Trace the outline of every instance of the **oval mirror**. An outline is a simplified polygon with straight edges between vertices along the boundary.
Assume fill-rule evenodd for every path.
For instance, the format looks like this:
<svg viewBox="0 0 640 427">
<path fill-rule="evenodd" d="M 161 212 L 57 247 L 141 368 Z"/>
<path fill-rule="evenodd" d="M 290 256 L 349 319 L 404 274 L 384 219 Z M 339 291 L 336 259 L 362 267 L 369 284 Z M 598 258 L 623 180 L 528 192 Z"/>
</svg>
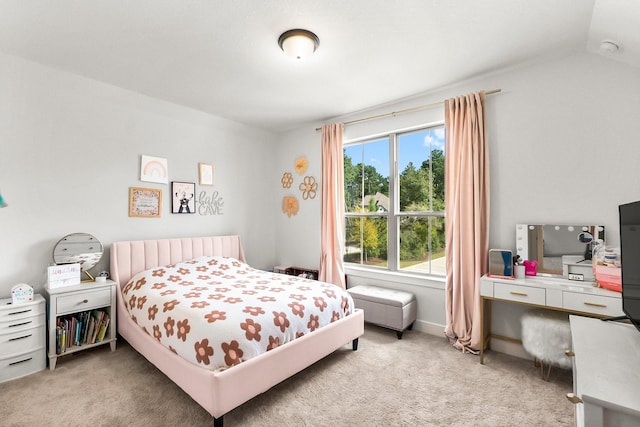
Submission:
<svg viewBox="0 0 640 427">
<path fill-rule="evenodd" d="M 87 272 L 96 265 L 101 259 L 103 255 L 103 245 L 97 238 L 90 234 L 86 233 L 73 233 L 63 237 L 58 241 L 54 248 L 53 257 L 55 264 L 66 264 L 79 263 L 82 270 L 91 281 L 95 280 L 93 276 Z"/>
</svg>

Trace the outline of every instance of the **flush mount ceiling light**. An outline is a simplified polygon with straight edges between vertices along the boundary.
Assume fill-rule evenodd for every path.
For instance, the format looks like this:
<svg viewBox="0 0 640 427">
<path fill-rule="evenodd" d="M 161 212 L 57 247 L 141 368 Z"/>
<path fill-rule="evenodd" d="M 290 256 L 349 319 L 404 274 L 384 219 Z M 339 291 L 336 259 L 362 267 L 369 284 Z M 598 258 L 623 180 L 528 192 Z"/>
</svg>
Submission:
<svg viewBox="0 0 640 427">
<path fill-rule="evenodd" d="M 278 42 L 281 49 L 289 56 L 296 59 L 303 59 L 313 54 L 319 45 L 319 38 L 313 33 L 307 30 L 301 29 L 293 29 L 287 31 L 280 35 Z"/>
</svg>

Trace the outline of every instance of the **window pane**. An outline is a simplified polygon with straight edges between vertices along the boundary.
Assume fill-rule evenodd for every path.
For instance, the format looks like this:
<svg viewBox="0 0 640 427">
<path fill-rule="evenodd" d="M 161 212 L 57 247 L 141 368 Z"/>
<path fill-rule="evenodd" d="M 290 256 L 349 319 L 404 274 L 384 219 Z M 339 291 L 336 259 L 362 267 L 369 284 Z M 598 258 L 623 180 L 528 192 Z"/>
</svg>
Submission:
<svg viewBox="0 0 640 427">
<path fill-rule="evenodd" d="M 445 239 L 444 218 L 432 216 L 424 217 L 410 217 L 404 216 L 400 218 L 400 269 L 405 271 L 445 275 L 446 260 L 445 257 Z"/>
<path fill-rule="evenodd" d="M 420 211 L 431 212 L 444 210 L 444 128 L 440 127 L 398 135 L 399 191 L 400 211 Z"/>
<path fill-rule="evenodd" d="M 384 217 L 347 217 L 345 222 L 346 226 L 345 247 L 344 261 L 357 264 L 381 267 L 387 267 L 387 219 Z"/>
<path fill-rule="evenodd" d="M 344 172 L 345 212 L 388 212 L 389 208 L 389 138 L 384 138 L 368 142 L 349 146 L 344 149 Z"/>
<path fill-rule="evenodd" d="M 444 126 L 440 126 L 390 134 L 370 140 L 351 143 L 344 147 L 344 178 L 346 237 L 344 262 L 389 269 L 395 271 L 410 271 L 429 274 L 445 275 L 444 250 Z"/>
</svg>

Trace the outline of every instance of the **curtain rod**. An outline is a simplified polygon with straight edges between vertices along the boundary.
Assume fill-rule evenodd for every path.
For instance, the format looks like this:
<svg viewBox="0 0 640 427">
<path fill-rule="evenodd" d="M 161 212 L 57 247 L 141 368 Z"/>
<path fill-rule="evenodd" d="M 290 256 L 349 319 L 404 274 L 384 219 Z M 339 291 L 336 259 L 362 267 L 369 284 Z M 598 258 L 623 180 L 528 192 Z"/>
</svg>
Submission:
<svg viewBox="0 0 640 427">
<path fill-rule="evenodd" d="M 363 118 L 344 122 L 344 125 L 348 125 L 363 122 L 374 120 L 387 117 L 394 116 L 405 113 L 417 111 L 434 107 L 444 104 L 444 100 L 425 105 L 423 105 L 402 110 Z M 494 90 L 485 91 L 485 95 L 489 95 L 501 92 L 501 89 L 492 89 Z M 321 131 L 322 127 L 314 129 L 317 131 Z"/>
</svg>

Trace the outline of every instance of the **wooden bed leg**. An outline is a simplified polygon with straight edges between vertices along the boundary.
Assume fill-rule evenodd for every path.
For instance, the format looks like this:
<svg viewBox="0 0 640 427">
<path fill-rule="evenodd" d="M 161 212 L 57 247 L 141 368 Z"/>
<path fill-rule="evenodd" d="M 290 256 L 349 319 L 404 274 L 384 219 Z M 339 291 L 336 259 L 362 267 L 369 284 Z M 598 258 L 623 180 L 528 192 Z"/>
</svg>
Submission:
<svg viewBox="0 0 640 427">
<path fill-rule="evenodd" d="M 358 347 L 358 342 L 359 338 L 355 338 L 352 342 L 352 347 L 353 351 L 357 351 Z"/>
<path fill-rule="evenodd" d="M 223 427 L 223 416 L 222 416 L 218 418 L 215 418 L 214 416 L 213 425 L 215 427 Z"/>
</svg>

